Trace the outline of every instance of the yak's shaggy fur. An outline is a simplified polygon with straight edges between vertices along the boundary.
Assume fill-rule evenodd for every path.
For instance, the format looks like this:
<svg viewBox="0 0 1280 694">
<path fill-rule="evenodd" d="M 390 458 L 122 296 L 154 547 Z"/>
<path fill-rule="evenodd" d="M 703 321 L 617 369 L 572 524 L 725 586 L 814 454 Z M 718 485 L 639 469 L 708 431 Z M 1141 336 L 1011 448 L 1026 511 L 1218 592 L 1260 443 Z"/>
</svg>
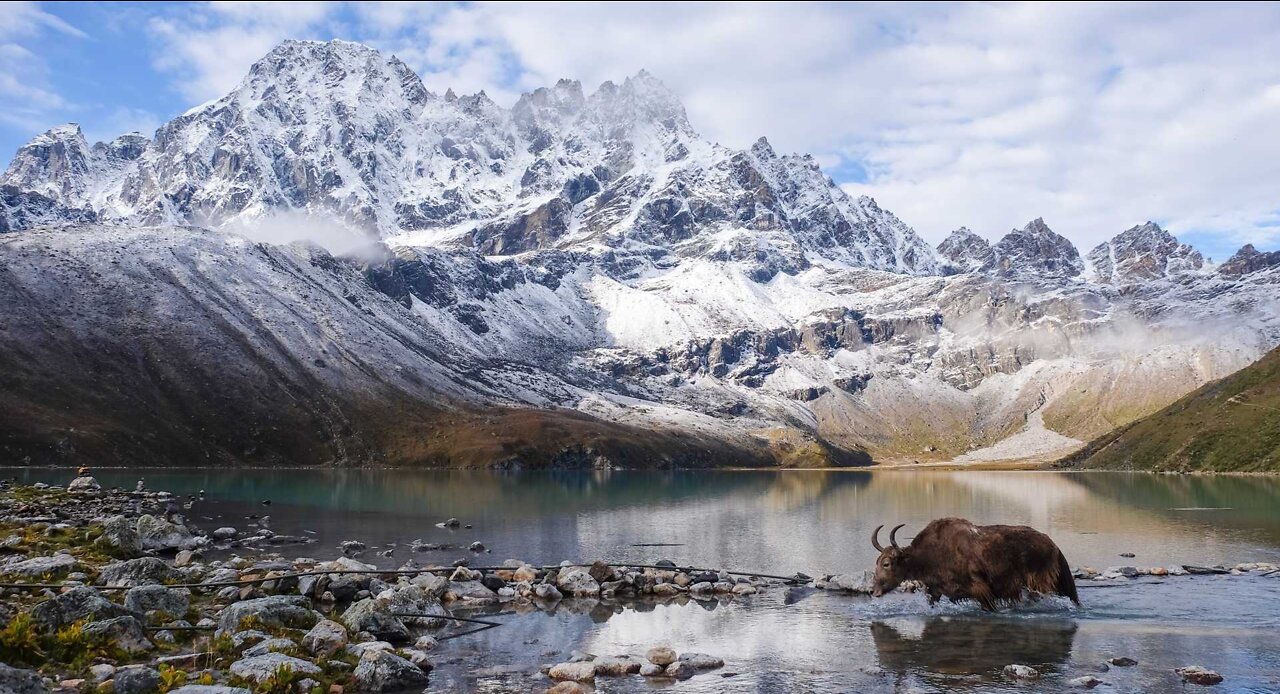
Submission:
<svg viewBox="0 0 1280 694">
<path fill-rule="evenodd" d="M 954 602 L 964 599 L 976 600 L 985 610 L 994 611 L 998 605 L 1016 602 L 1022 598 L 1024 590 L 1042 594 L 1058 594 L 1080 604 L 1070 566 L 1062 552 L 1048 536 L 1029 527 L 999 525 L 979 526 L 959 517 L 933 520 L 903 549 L 893 539 L 898 527 L 891 534 L 891 546 L 882 549 L 878 544 L 879 527 L 872 539 L 873 544 L 881 553 L 876 565 L 874 593 L 877 597 L 895 588 L 904 580 L 918 580 L 926 586 L 931 605 L 944 596 Z"/>
</svg>

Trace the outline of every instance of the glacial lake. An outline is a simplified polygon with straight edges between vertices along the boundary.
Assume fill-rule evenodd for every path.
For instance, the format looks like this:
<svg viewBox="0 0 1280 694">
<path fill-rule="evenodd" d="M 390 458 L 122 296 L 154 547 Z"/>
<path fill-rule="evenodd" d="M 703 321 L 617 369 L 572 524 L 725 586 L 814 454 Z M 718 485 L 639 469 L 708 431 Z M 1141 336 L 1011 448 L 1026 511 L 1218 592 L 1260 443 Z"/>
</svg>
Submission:
<svg viewBox="0 0 1280 694">
<path fill-rule="evenodd" d="M 875 525 L 905 523 L 904 539 L 935 517 L 962 516 L 979 523 L 1028 524 L 1053 536 L 1074 566 L 1162 566 L 1280 562 L 1280 477 L 1177 476 L 1117 473 L 885 471 L 579 471 L 517 472 L 377 470 L 102 470 L 91 472 L 106 486 L 132 487 L 142 477 L 149 488 L 205 496 L 187 514 L 207 530 L 224 525 L 252 532 L 253 516 L 267 515 L 275 533 L 315 537 L 314 544 L 269 548 L 285 555 L 333 559 L 342 540 L 360 540 L 370 547 L 359 559 L 391 569 L 411 558 L 426 566 L 467 556 L 476 567 L 518 558 L 537 564 L 598 559 L 644 563 L 667 558 L 679 564 L 788 575 L 856 572 L 871 567 L 876 555 L 868 540 Z M 1203 691 L 1280 692 L 1280 576 L 1238 576 L 1198 576 L 1111 582 L 1079 581 L 1082 608 L 1057 600 L 989 615 L 968 604 L 928 607 L 922 595 L 896 594 L 879 600 L 781 588 L 733 600 L 624 607 L 593 601 L 567 601 L 554 611 L 496 611 L 503 626 L 448 641 L 435 653 L 430 691 L 518 692 L 546 688 L 534 675 L 540 664 L 564 661 L 572 649 L 600 654 L 639 653 L 656 644 L 723 657 L 727 666 L 684 682 L 659 684 L 635 677 L 596 680 L 599 692 L 683 692 L 1070 691 L 1068 679 L 1092 674 L 1109 683 L 1093 691 L 1136 692 L 1185 691 L 1172 669 L 1199 664 L 1224 674 L 1224 684 Z M 71 471 L 27 468 L 0 471 L 23 482 L 67 483 Z M 999 673 L 1010 663 L 1032 664 L 1044 674 L 1035 684 L 1014 684 Z M 480 540 L 488 553 L 457 550 L 413 552 L 413 540 L 464 546 Z M 1138 666 L 1101 671 L 1100 663 L 1113 655 L 1135 658 Z M 434 525 L 451 516 L 473 528 L 443 529 Z M 377 555 L 394 546 L 392 558 Z"/>
</svg>

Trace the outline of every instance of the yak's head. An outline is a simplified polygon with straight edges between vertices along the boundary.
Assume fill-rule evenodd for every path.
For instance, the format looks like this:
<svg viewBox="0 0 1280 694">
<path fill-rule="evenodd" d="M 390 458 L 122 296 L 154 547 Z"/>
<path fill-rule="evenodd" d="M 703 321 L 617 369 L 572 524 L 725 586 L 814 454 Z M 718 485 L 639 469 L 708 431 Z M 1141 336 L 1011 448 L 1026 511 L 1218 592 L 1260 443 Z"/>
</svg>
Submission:
<svg viewBox="0 0 1280 694">
<path fill-rule="evenodd" d="M 884 594 L 893 590 L 906 579 L 905 564 L 906 551 L 896 543 L 896 532 L 906 524 L 900 524 L 890 531 L 890 547 L 882 547 L 877 536 L 884 525 L 877 527 L 873 533 L 872 540 L 872 545 L 880 554 L 876 562 L 872 593 L 874 597 L 880 597 Z"/>
</svg>

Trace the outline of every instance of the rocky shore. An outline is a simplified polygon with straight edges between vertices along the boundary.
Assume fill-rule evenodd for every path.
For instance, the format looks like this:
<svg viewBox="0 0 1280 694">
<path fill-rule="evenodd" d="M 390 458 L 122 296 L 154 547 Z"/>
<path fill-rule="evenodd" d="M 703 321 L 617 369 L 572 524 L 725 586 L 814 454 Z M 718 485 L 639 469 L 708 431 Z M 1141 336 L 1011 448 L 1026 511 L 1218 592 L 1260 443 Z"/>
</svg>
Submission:
<svg viewBox="0 0 1280 694">
<path fill-rule="evenodd" d="M 391 571 L 358 561 L 365 547 L 357 541 L 343 543 L 335 559 L 281 559 L 270 547 L 310 539 L 277 535 L 263 526 L 247 534 L 231 527 L 202 529 L 184 516 L 199 498 L 180 499 L 163 491 L 104 489 L 91 477 L 78 477 L 65 487 L 0 485 L 0 691 L 27 694 L 54 692 L 113 692 L 117 694 L 263 694 L 421 691 L 428 684 L 434 657 L 452 639 L 499 625 L 491 616 L 538 611 L 579 610 L 617 612 L 671 602 L 730 602 L 788 581 L 676 566 L 667 560 L 644 566 L 618 566 L 601 562 L 539 566 L 513 559 L 491 567 L 417 565 L 413 560 Z M 645 677 L 679 681 L 724 666 L 719 657 L 656 646 L 643 654 L 574 654 L 565 662 L 547 663 L 541 676 L 549 691 L 572 692 L 598 677 Z"/>
</svg>

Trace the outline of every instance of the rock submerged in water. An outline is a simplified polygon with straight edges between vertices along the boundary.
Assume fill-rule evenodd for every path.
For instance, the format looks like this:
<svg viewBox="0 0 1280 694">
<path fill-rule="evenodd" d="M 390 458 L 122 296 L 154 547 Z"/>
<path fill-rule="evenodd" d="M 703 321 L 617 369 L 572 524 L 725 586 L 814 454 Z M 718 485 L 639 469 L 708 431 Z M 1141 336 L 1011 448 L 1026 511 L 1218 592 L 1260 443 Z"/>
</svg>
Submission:
<svg viewBox="0 0 1280 694">
<path fill-rule="evenodd" d="M 1032 680 L 1040 678 L 1040 672 L 1034 668 L 1026 665 L 1018 664 L 1012 664 L 1004 667 L 1003 672 L 1006 676 L 1014 679 L 1025 680 Z"/>
<path fill-rule="evenodd" d="M 1092 689 L 1097 686 L 1104 683 L 1103 680 L 1091 675 L 1087 675 L 1074 678 L 1068 681 L 1068 685 L 1073 688 Z"/>
<path fill-rule="evenodd" d="M 1174 670 L 1184 682 L 1204 686 L 1210 686 L 1218 684 L 1222 682 L 1224 678 L 1218 673 L 1200 666 L 1187 666 Z"/>
<path fill-rule="evenodd" d="M 1106 662 L 1111 666 L 1120 667 L 1129 667 L 1137 665 L 1138 661 L 1132 658 L 1126 657 L 1111 657 L 1113 658 L 1108 658 Z"/>
<path fill-rule="evenodd" d="M 551 667 L 547 674 L 554 680 L 586 681 L 594 681 L 596 674 L 596 667 L 592 661 L 558 663 Z"/>
</svg>

